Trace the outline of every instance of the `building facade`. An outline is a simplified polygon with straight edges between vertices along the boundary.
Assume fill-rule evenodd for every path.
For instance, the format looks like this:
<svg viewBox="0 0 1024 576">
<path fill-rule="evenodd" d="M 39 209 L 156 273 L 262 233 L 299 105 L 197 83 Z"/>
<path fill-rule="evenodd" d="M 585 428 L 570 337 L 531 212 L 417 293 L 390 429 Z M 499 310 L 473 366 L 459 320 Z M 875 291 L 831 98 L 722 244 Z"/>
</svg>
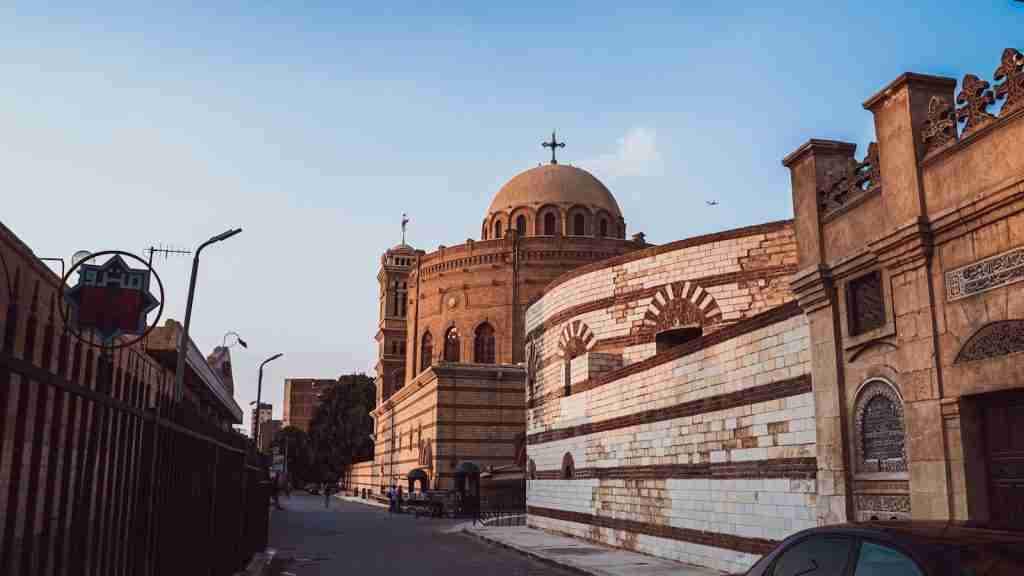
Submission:
<svg viewBox="0 0 1024 576">
<path fill-rule="evenodd" d="M 480 239 L 426 253 L 403 242 L 383 254 L 378 279 L 380 290 L 380 321 L 378 327 L 377 406 L 372 414 L 375 421 L 375 448 L 373 464 L 360 464 L 349 472 L 376 492 L 391 484 L 405 485 L 411 471 L 425 478 L 428 487 L 454 488 L 457 470 L 484 470 L 524 464 L 524 370 L 523 321 L 527 305 L 541 296 L 544 286 L 568 270 L 646 247 L 641 234 L 627 241 L 625 220 L 611 192 L 591 174 L 579 168 L 553 163 L 519 173 L 499 190 L 483 217 Z"/>
<path fill-rule="evenodd" d="M 777 540 L 796 530 L 815 525 L 816 445 L 807 320 L 793 299 L 788 280 L 796 269 L 796 245 L 792 222 L 784 221 L 697 237 L 642 250 L 569 272 L 553 283 L 527 313 L 528 357 L 527 511 L 529 525 L 732 572 L 746 568 Z"/>
<path fill-rule="evenodd" d="M 651 248 L 574 270 L 550 285 L 526 315 L 528 524 L 728 571 L 742 570 L 785 536 L 807 526 L 878 519 L 978 520 L 1016 530 L 1024 527 L 1024 355 L 1024 55 L 1007 48 L 989 83 L 969 73 L 962 80 L 905 73 L 863 104 L 874 116 L 876 138 L 859 161 L 852 143 L 812 139 L 782 161 L 790 171 L 795 220 L 727 232 Z"/>
<path fill-rule="evenodd" d="M 791 173 L 800 270 L 793 278 L 794 291 L 808 316 L 812 340 L 819 460 L 819 517 L 822 522 L 887 518 L 982 520 L 1024 529 L 1024 444 L 1019 433 L 1024 421 L 1024 237 L 1024 55 L 1008 48 L 992 74 L 994 86 L 970 73 L 961 80 L 905 73 L 863 104 L 873 114 L 877 141 L 858 162 L 853 143 L 811 140 L 783 160 Z"/>
<path fill-rule="evenodd" d="M 299 378 L 287 378 L 284 385 L 283 416 L 283 427 L 294 426 L 308 433 L 311 420 L 320 401 L 320 394 L 328 387 L 335 385 L 337 381 L 333 379 Z"/>
</svg>

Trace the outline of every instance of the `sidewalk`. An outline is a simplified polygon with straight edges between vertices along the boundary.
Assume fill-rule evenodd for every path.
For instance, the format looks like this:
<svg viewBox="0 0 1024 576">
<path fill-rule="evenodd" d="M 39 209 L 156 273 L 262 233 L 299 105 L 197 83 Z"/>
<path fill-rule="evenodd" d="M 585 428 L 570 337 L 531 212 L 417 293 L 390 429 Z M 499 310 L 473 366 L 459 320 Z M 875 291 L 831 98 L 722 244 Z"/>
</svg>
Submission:
<svg viewBox="0 0 1024 576">
<path fill-rule="evenodd" d="M 463 528 L 464 532 L 493 544 L 509 548 L 552 564 L 567 568 L 582 574 L 597 576 L 655 576 L 662 575 L 689 576 L 719 576 L 723 573 L 714 570 L 605 546 L 570 537 L 557 535 L 529 527 L 511 527 L 489 528 L 469 525 Z"/>
<path fill-rule="evenodd" d="M 339 493 L 334 495 L 334 498 L 350 502 L 379 507 L 385 509 L 389 508 L 387 504 L 381 503 L 371 498 L 366 499 L 359 497 L 343 495 Z"/>
</svg>

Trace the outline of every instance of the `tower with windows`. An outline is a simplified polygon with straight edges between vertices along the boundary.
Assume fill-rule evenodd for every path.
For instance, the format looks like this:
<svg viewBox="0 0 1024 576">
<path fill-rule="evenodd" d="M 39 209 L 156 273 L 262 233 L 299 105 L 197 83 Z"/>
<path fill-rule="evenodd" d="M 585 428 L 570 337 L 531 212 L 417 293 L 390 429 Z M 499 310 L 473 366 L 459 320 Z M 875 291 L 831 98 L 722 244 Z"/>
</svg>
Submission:
<svg viewBox="0 0 1024 576">
<path fill-rule="evenodd" d="M 379 292 L 379 322 L 376 339 L 378 343 L 377 382 L 377 404 L 385 401 L 404 384 L 406 348 L 406 322 L 409 306 L 409 273 L 414 267 L 419 255 L 415 249 L 403 242 L 385 252 L 381 260 L 381 266 L 378 274 Z"/>
</svg>

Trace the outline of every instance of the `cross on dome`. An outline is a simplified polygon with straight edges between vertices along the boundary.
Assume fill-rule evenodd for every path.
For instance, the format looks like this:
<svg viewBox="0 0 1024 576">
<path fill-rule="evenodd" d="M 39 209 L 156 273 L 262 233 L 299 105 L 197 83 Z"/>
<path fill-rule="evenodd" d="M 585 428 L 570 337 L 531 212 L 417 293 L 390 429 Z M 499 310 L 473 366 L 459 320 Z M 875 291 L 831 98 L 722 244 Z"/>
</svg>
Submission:
<svg viewBox="0 0 1024 576">
<path fill-rule="evenodd" d="M 557 164 L 556 156 L 555 152 L 557 148 L 565 148 L 565 142 L 558 142 L 556 138 L 556 134 L 553 130 L 551 137 L 551 142 L 542 142 L 542 146 L 551 148 L 552 156 L 550 164 Z"/>
</svg>

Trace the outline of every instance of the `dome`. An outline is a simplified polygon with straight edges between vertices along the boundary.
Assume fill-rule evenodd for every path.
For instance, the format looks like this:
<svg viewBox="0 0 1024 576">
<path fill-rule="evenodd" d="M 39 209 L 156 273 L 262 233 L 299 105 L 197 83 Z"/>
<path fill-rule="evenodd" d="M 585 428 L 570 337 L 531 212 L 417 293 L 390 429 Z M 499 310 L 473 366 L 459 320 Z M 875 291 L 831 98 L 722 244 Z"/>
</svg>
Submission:
<svg viewBox="0 0 1024 576">
<path fill-rule="evenodd" d="M 537 209 L 547 204 L 552 204 L 567 208 L 572 205 L 583 205 L 595 212 L 604 209 L 617 223 L 622 217 L 618 204 L 607 187 L 594 176 L 585 170 L 561 164 L 546 164 L 523 172 L 515 176 L 502 187 L 492 201 L 485 217 L 489 217 L 496 212 L 509 213 L 515 208 L 526 207 Z"/>
</svg>

